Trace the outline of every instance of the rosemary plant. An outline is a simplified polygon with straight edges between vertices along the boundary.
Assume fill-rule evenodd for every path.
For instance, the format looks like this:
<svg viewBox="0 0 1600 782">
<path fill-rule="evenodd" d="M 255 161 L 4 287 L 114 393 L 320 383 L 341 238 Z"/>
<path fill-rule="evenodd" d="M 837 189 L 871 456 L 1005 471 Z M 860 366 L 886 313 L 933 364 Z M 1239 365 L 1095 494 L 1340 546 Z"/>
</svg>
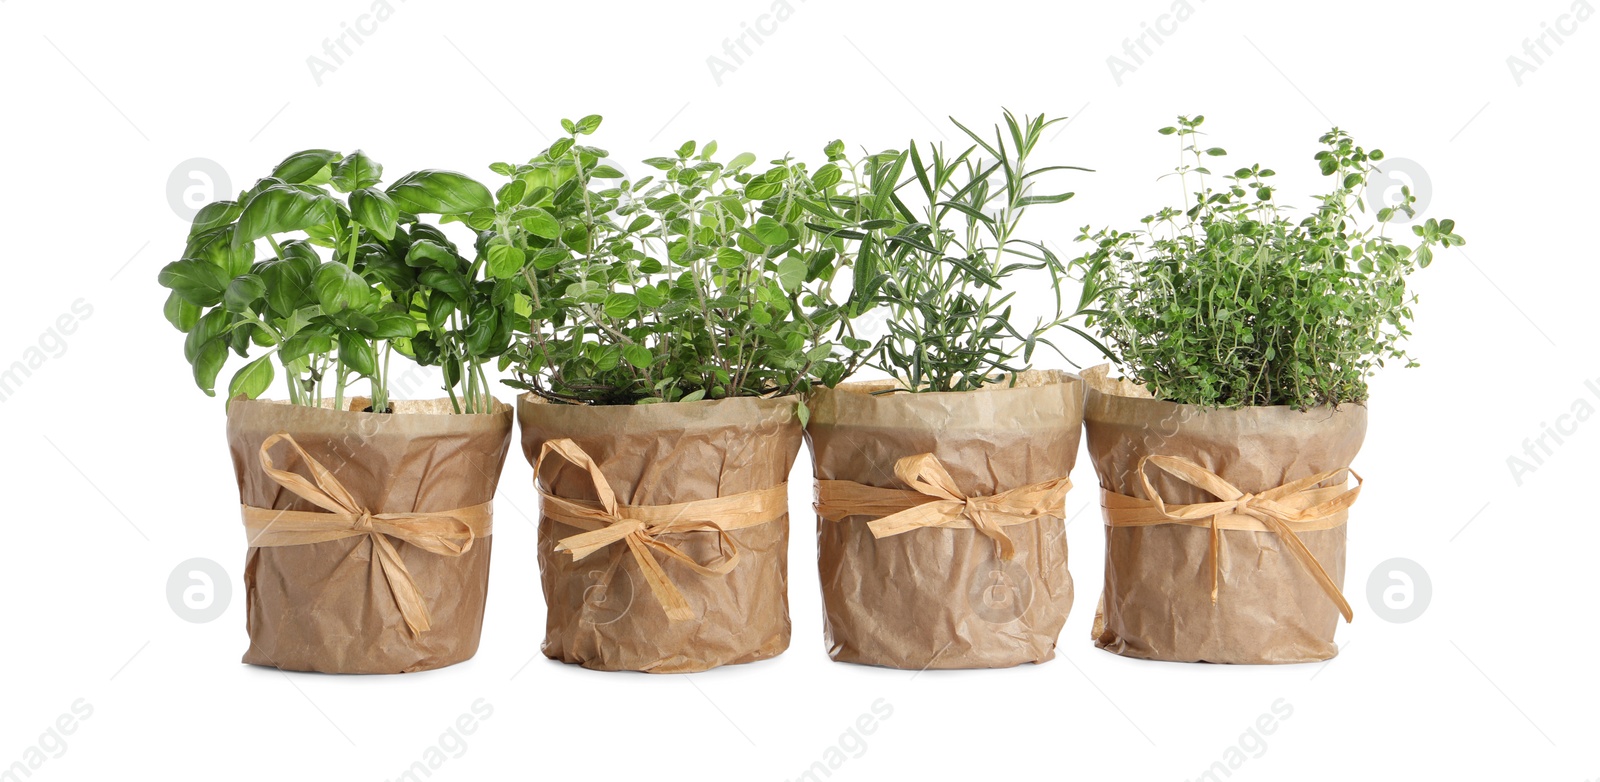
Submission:
<svg viewBox="0 0 1600 782">
<path fill-rule="evenodd" d="M 1029 367 L 1039 344 L 1062 353 L 1049 336 L 1060 327 L 1088 338 L 1072 321 L 1081 316 L 1081 305 L 1069 307 L 1064 284 L 1070 279 L 1065 263 L 1043 242 L 1018 235 L 1020 225 L 1029 207 L 1066 202 L 1074 193 L 1035 194 L 1036 178 L 1053 171 L 1089 169 L 1064 165 L 1033 167 L 1031 158 L 1046 129 L 1061 119 L 1016 117 L 1008 111 L 990 139 L 951 119 L 974 144 L 952 154 L 939 145 L 911 142 L 905 151 L 871 155 L 850 166 L 851 178 L 864 177 L 863 208 L 843 215 L 854 220 L 854 230 L 833 233 L 860 239 L 851 311 L 859 315 L 878 305 L 886 308 L 888 334 L 871 348 L 869 364 L 893 375 L 905 391 L 966 391 L 1009 379 Z M 1053 311 L 1026 323 L 1013 304 L 1019 281 L 1036 277 L 1053 295 Z"/>
</svg>

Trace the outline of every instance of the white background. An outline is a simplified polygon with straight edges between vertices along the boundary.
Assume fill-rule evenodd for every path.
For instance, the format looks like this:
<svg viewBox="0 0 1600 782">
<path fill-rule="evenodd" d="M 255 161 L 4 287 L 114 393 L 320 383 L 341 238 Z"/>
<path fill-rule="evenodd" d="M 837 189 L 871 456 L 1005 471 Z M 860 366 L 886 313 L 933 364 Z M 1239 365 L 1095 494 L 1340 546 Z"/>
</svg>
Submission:
<svg viewBox="0 0 1600 782">
<path fill-rule="evenodd" d="M 1600 410 L 1595 308 L 1593 93 L 1600 20 L 1581 21 L 1538 65 L 1522 45 L 1571 10 L 1567 0 L 1496 4 L 1203 2 L 1117 84 L 1106 61 L 1173 7 L 1168 0 L 1121 3 L 882 3 L 806 0 L 718 85 L 706 60 L 771 8 L 770 0 L 694 3 L 488 3 L 404 0 L 318 85 L 306 61 L 370 9 L 370 1 L 74 4 L 8 0 L 0 4 L 4 240 L 2 367 L 44 342 L 51 358 L 4 399 L 5 536 L 0 546 L 0 770 L 21 758 L 80 697 L 94 709 L 31 779 L 105 779 L 117 776 L 390 779 L 405 771 L 480 697 L 494 712 L 432 778 L 465 780 L 574 774 L 657 779 L 792 779 L 821 758 L 880 697 L 894 710 L 833 775 L 837 779 L 1060 776 L 1189 780 L 1206 771 L 1280 698 L 1294 710 L 1232 776 L 1259 780 L 1405 776 L 1582 780 L 1597 778 L 1594 554 L 1600 535 L 1589 493 L 1600 454 L 1600 420 L 1559 419 L 1576 405 Z M 946 115 L 988 126 L 1001 108 L 1075 116 L 1039 158 L 1098 170 L 1059 179 L 1079 197 L 1035 214 L 1031 231 L 1066 247 L 1085 223 L 1128 225 L 1173 198 L 1174 142 L 1152 132 L 1180 113 L 1200 112 L 1235 166 L 1259 161 L 1280 171 L 1280 200 L 1313 192 L 1315 138 L 1334 123 L 1427 173 L 1425 216 L 1454 218 L 1469 242 L 1415 278 L 1418 370 L 1391 369 L 1373 380 L 1370 437 L 1357 465 L 1368 481 L 1352 519 L 1347 587 L 1357 618 L 1338 632 L 1345 651 L 1328 665 L 1232 667 L 1137 662 L 1095 650 L 1088 639 L 1104 553 L 1090 467 L 1081 459 L 1067 510 L 1078 598 L 1054 662 L 1008 670 L 913 673 L 836 664 L 824 656 L 805 456 L 793 474 L 792 648 L 777 660 L 690 676 L 600 674 L 544 660 L 529 467 L 513 452 L 501 487 L 492 588 L 481 653 L 457 668 L 395 678 L 289 675 L 237 663 L 246 643 L 239 580 L 245 550 L 223 435 L 223 403 L 194 389 L 154 275 L 180 252 L 187 225 L 168 202 L 204 158 L 224 170 L 236 192 L 299 148 L 366 149 L 394 177 L 420 167 L 452 168 L 492 181 L 486 164 L 535 155 L 566 116 L 605 115 L 597 141 L 626 167 L 693 138 L 768 158 L 789 151 L 815 160 L 831 138 L 876 149 L 956 134 Z M 176 564 L 198 556 L 221 564 L 235 589 L 220 620 L 191 625 L 168 608 L 165 583 Z M 1430 578 L 1433 600 L 1408 624 L 1382 620 L 1367 597 L 1373 568 L 1394 556 L 1413 560 Z M 1506 460 L 1558 421 L 1571 432 L 1518 483 Z M 78 299 L 93 310 L 62 343 L 46 334 Z M 1535 67 L 1516 82 L 1506 60 L 1515 54 Z"/>
</svg>

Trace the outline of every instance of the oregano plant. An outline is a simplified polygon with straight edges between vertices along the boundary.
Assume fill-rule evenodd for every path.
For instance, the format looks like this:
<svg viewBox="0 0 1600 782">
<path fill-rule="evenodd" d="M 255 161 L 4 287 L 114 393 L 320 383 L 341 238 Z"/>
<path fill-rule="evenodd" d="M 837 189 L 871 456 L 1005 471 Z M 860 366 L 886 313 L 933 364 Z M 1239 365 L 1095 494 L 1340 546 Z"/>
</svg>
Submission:
<svg viewBox="0 0 1600 782">
<path fill-rule="evenodd" d="M 158 281 L 170 290 L 164 314 L 186 337 L 184 350 L 198 386 L 210 396 L 230 351 L 250 360 L 232 375 L 227 396 L 257 397 L 270 388 L 280 367 L 286 376 L 290 402 L 318 407 L 328 400 L 342 410 L 350 381 L 367 378 L 375 411 L 387 411 L 390 356 L 395 351 L 422 363 L 444 365 L 448 387 L 462 384 L 468 403 L 460 412 L 488 411 L 480 365 L 505 349 L 510 336 L 487 311 L 494 291 L 473 278 L 477 266 L 463 258 L 439 228 L 419 221 L 418 215 L 433 214 L 452 221 L 492 215 L 493 203 L 486 187 L 458 173 L 420 170 L 381 190 L 382 167 L 360 150 L 348 154 L 316 149 L 294 153 L 237 198 L 208 204 L 194 218 L 182 258 L 162 268 Z"/>
<path fill-rule="evenodd" d="M 832 288 L 838 268 L 849 263 L 851 240 L 814 230 L 807 223 L 829 212 L 816 204 L 836 195 L 842 173 L 832 164 L 814 170 L 785 156 L 761 166 L 749 152 L 720 160 L 716 142 L 684 144 L 669 154 L 644 160 L 656 173 L 635 178 L 604 162 L 609 152 L 584 142 L 601 124 L 599 115 L 562 123 L 568 134 L 523 165 L 497 163 L 491 168 L 510 179 L 498 192 L 494 225 L 485 241 L 489 275 L 500 282 L 515 282 L 518 340 L 501 364 L 516 376 L 509 383 L 555 403 L 628 404 L 791 394 L 808 390 L 813 383 L 835 383 L 852 372 L 866 343 L 851 336 L 840 296 Z"/>
<path fill-rule="evenodd" d="M 1182 206 L 1168 206 L 1144 218 L 1135 230 L 1085 228 L 1080 238 L 1094 247 L 1074 262 L 1094 307 L 1088 320 L 1111 348 L 1124 373 L 1162 399 L 1210 407 L 1286 405 L 1299 409 L 1367 400 L 1367 379 L 1388 360 L 1416 364 L 1402 348 L 1413 314 L 1414 295 L 1407 292 L 1407 276 L 1431 263 L 1435 249 L 1465 244 L 1452 220 L 1431 218 L 1411 227 L 1415 245 L 1400 244 L 1387 231 L 1397 215 L 1414 216 L 1416 198 L 1407 186 L 1397 205 L 1378 208 L 1372 220 L 1365 220 L 1367 180 L 1385 158 L 1381 150 L 1366 151 L 1337 127 L 1324 134 L 1315 161 L 1332 185 L 1301 218 L 1278 200 L 1271 169 L 1256 164 L 1216 175 L 1210 168 L 1227 155 L 1225 149 L 1201 143 L 1204 116 L 1184 117 L 1158 132 L 1175 138 L 1183 161 L 1174 173 L 1186 198 Z"/>
</svg>

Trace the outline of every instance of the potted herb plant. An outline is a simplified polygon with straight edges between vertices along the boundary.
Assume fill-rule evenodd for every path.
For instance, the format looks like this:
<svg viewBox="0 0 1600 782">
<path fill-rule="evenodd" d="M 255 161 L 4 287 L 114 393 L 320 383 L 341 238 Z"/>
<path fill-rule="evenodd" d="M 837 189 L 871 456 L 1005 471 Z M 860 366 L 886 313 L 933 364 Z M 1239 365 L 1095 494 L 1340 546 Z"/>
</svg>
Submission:
<svg viewBox="0 0 1600 782">
<path fill-rule="evenodd" d="M 753 154 L 718 161 L 715 144 L 686 143 L 673 154 L 645 161 L 658 173 L 635 178 L 604 162 L 607 151 L 583 143 L 602 121 L 593 116 L 563 123 L 568 134 L 525 164 L 492 166 L 507 177 L 487 247 L 491 277 L 520 280 L 532 315 L 518 319 L 519 340 L 503 362 L 516 375 L 523 449 L 535 469 L 542 500 L 538 555 L 548 612 L 545 655 L 596 669 L 680 673 L 769 658 L 787 649 L 787 477 L 800 446 L 806 409 L 798 396 L 819 382 L 836 382 L 853 368 L 832 336 L 847 328 L 830 287 L 848 241 L 809 229 L 806 204 L 825 198 L 841 177 L 835 166 L 815 170 L 783 158 L 756 172 Z"/>
<path fill-rule="evenodd" d="M 493 495 L 510 441 L 511 407 L 490 399 L 480 366 L 510 344 L 509 325 L 497 317 L 504 294 L 480 273 L 486 261 L 467 262 L 437 227 L 417 221 L 425 213 L 459 221 L 493 216 L 494 205 L 485 187 L 456 173 L 422 170 L 380 190 L 381 167 L 365 154 L 309 150 L 291 156 L 237 199 L 209 204 L 194 219 L 183 258 L 162 269 L 159 282 L 170 290 L 165 316 L 186 336 L 185 351 L 198 385 L 210 395 L 231 350 L 247 360 L 228 385 L 227 430 L 250 548 L 244 575 L 250 644 L 244 662 L 286 669 L 346 673 L 395 673 L 435 668 L 469 659 L 478 648 L 488 576 Z M 416 402 L 390 398 L 392 353 L 417 363 L 442 365 L 451 398 Z M 260 401 L 280 370 L 286 378 L 287 401 Z M 350 383 L 365 378 L 371 391 L 364 397 L 352 396 Z"/>
<path fill-rule="evenodd" d="M 1096 645 L 1121 655 L 1149 659 L 1230 663 L 1285 663 L 1331 659 L 1338 619 L 1353 617 L 1343 593 L 1348 511 L 1358 496 L 1360 479 L 1350 469 L 1365 436 L 1368 377 L 1388 360 L 1413 364 L 1401 347 L 1413 314 L 1405 279 L 1432 260 L 1435 248 L 1464 244 L 1451 221 L 1430 219 L 1412 227 L 1418 243 L 1404 246 L 1385 233 L 1396 214 L 1412 215 L 1414 198 L 1407 188 L 1399 204 L 1377 209 L 1375 224 L 1363 221 L 1365 184 L 1384 154 L 1365 150 L 1337 127 L 1323 136 L 1316 160 L 1333 185 L 1302 218 L 1278 203 L 1270 169 L 1252 165 L 1218 177 L 1206 167 L 1226 152 L 1200 143 L 1202 115 L 1159 130 L 1177 139 L 1184 161 L 1177 170 L 1187 201 L 1144 218 L 1134 232 L 1108 229 L 1083 234 L 1094 248 L 1076 261 L 1094 304 L 1090 322 L 1114 353 L 1123 378 L 1111 378 L 1105 366 L 1088 371 L 1087 442 L 1103 491 L 1107 541 L 1105 588 L 1093 631 Z"/>
<path fill-rule="evenodd" d="M 956 123 L 973 143 L 958 153 L 912 142 L 905 151 L 870 156 L 848 169 L 881 184 L 848 218 L 859 241 L 852 314 L 883 315 L 887 332 L 869 351 L 871 364 L 892 376 L 886 381 L 849 383 L 812 392 L 808 435 L 817 479 L 819 558 L 829 654 L 834 660 L 912 669 L 1005 667 L 1050 659 L 1073 600 L 1063 516 L 1081 425 L 1085 386 L 1070 372 L 1030 369 L 1035 352 L 1078 315 L 1063 296 L 1067 267 L 1046 244 L 1022 237 L 1019 224 L 1031 206 L 1064 202 L 1073 194 L 1039 192 L 1040 175 L 1072 166 L 1034 167 L 1032 156 L 1051 120 L 1007 114 L 988 139 Z M 1054 295 L 1055 310 L 1030 320 L 1013 308 L 1017 285 L 1024 280 L 1045 284 Z"/>
</svg>

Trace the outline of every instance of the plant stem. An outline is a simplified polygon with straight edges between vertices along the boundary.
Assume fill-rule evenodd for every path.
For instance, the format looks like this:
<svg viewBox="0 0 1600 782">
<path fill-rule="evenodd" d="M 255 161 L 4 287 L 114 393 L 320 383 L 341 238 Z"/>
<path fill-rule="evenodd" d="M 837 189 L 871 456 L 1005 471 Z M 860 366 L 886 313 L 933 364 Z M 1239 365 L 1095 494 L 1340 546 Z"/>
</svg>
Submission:
<svg viewBox="0 0 1600 782">
<path fill-rule="evenodd" d="M 344 395 L 347 378 L 346 370 L 341 358 L 335 358 L 336 380 L 334 403 L 334 409 L 339 410 L 344 410 Z"/>
</svg>

